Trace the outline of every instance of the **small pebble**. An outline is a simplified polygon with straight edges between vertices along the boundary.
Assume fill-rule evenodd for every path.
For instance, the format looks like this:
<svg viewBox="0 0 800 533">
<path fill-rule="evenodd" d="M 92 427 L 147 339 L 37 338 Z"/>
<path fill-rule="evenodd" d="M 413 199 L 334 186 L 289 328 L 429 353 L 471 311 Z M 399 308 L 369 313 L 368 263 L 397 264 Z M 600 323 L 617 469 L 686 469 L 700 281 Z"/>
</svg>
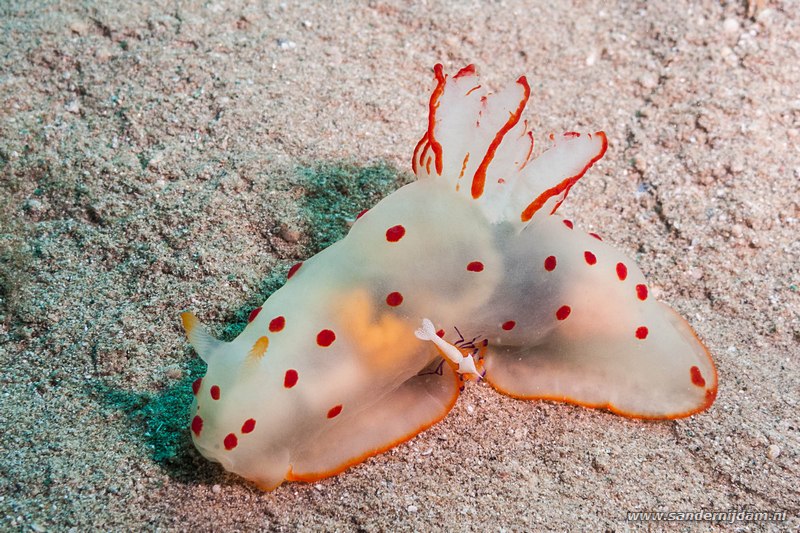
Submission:
<svg viewBox="0 0 800 533">
<path fill-rule="evenodd" d="M 651 73 L 646 73 L 639 77 L 638 81 L 640 85 L 646 89 L 653 89 L 658 86 L 658 80 L 656 76 Z"/>
<path fill-rule="evenodd" d="M 284 39 L 278 39 L 277 42 L 278 46 L 283 50 L 288 50 L 296 48 L 296 43 L 290 40 Z"/>
<path fill-rule="evenodd" d="M 220 485 L 218 484 L 214 484 L 211 489 L 214 494 L 218 494 L 221 493 L 222 490 Z"/>
<path fill-rule="evenodd" d="M 407 511 L 410 513 L 415 513 L 418 511 L 418 507 L 415 505 L 410 505 L 407 507 Z"/>
<path fill-rule="evenodd" d="M 43 206 L 42 202 L 36 199 L 27 199 L 23 204 L 23 209 L 28 212 L 32 212 L 35 213 L 39 212 L 43 210 Z"/>
<path fill-rule="evenodd" d="M 110 48 L 103 46 L 99 46 L 95 51 L 94 55 L 98 62 L 102 63 L 108 60 L 113 56 L 112 52 Z"/>
<path fill-rule="evenodd" d="M 78 35 L 85 35 L 89 33 L 90 28 L 88 22 L 82 21 L 75 21 L 70 24 L 70 30 L 74 33 Z"/>
<path fill-rule="evenodd" d="M 301 237 L 301 233 L 297 230 L 284 225 L 281 229 L 280 234 L 281 239 L 289 243 L 297 243 Z"/>
<path fill-rule="evenodd" d="M 723 23 L 723 29 L 725 33 L 732 34 L 738 33 L 740 29 L 739 22 L 735 18 L 729 17 Z"/>
<path fill-rule="evenodd" d="M 767 25 L 772 21 L 772 17 L 774 12 L 774 10 L 770 8 L 766 8 L 759 12 L 756 16 L 756 20 L 760 23 Z"/>
<path fill-rule="evenodd" d="M 781 448 L 778 445 L 772 444 L 768 446 L 767 451 L 767 457 L 771 460 L 773 460 L 779 456 L 781 452 Z"/>
<path fill-rule="evenodd" d="M 592 465 L 595 470 L 599 472 L 606 472 L 609 465 L 608 458 L 603 455 L 599 455 L 594 457 L 592 461 Z"/>
<path fill-rule="evenodd" d="M 638 154 L 633 157 L 633 164 L 636 169 L 641 173 L 645 172 L 647 168 L 647 162 L 645 158 Z"/>
<path fill-rule="evenodd" d="M 586 65 L 588 66 L 592 66 L 596 64 L 599 54 L 598 50 L 596 48 L 592 48 L 590 52 L 587 56 L 585 60 Z"/>
</svg>

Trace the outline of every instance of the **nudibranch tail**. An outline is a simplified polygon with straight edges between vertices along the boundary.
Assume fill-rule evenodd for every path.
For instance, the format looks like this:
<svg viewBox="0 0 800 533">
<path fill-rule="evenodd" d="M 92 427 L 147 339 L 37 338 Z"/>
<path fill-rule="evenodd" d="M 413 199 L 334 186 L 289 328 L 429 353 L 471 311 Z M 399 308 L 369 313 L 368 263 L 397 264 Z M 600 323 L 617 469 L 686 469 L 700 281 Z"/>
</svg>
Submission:
<svg viewBox="0 0 800 533">
<path fill-rule="evenodd" d="M 607 139 L 603 131 L 582 135 L 573 131 L 551 137 L 555 145 L 535 159 L 531 159 L 534 145 L 533 136 L 522 116 L 530 96 L 530 86 L 524 76 L 495 95 L 487 92 L 480 83 L 474 67 L 470 65 L 451 78 L 444 74 L 440 64 L 434 68 L 436 86 L 430 99 L 428 128 L 414 151 L 412 167 L 418 178 L 433 177 L 448 181 L 457 192 L 467 195 L 477 202 L 489 221 L 493 223 L 508 221 L 520 229 L 532 221 L 537 214 L 549 215 L 555 213 L 571 188 L 595 162 L 603 156 L 607 147 Z"/>
<path fill-rule="evenodd" d="M 559 216 L 549 216 L 516 236 L 516 248 L 532 251 L 525 256 L 533 273 L 523 286 L 536 288 L 536 309 L 529 304 L 535 297 L 522 288 L 505 290 L 506 294 L 521 294 L 520 298 L 508 297 L 505 302 L 505 312 L 518 311 L 515 330 L 527 331 L 535 327 L 543 333 L 532 343 L 508 335 L 489 345 L 485 359 L 486 380 L 501 393 L 520 398 L 562 401 L 589 407 L 604 408 L 621 415 L 639 418 L 664 419 L 680 418 L 708 409 L 717 395 L 717 373 L 708 351 L 684 319 L 650 294 L 643 274 L 633 262 L 594 235 L 582 232 Z M 535 321 L 525 314 L 536 313 Z"/>
<path fill-rule="evenodd" d="M 211 356 L 219 347 L 225 343 L 216 339 L 210 335 L 196 316 L 191 312 L 186 311 L 181 314 L 182 323 L 188 339 L 190 343 L 204 362 L 208 363 Z"/>
</svg>

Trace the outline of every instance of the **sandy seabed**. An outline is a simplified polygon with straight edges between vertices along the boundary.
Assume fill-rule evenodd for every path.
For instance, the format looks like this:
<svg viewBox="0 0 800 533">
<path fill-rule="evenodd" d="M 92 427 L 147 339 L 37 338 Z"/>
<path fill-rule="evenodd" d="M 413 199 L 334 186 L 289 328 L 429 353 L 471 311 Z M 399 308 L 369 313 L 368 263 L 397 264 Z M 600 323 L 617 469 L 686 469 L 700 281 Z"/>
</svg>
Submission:
<svg viewBox="0 0 800 533">
<path fill-rule="evenodd" d="M 4 2 L 0 8 L 0 351 L 0 529 L 16 531 L 157 530 L 458 530 L 788 530 L 800 527 L 799 417 L 800 287 L 800 6 L 799 2 L 436 2 L 302 3 L 212 2 L 157 4 L 90 2 Z M 568 405 L 512 400 L 483 385 L 469 385 L 447 419 L 406 443 L 330 479 L 308 484 L 290 482 L 267 494 L 199 457 L 188 435 L 190 383 L 205 371 L 182 333 L 178 311 L 192 308 L 217 335 L 229 338 L 241 329 L 249 310 L 284 281 L 287 269 L 341 236 L 356 213 L 411 179 L 409 160 L 426 121 L 432 66 L 440 61 L 449 72 L 473 62 L 494 90 L 526 73 L 533 89 L 527 116 L 538 139 L 566 130 L 608 132 L 609 151 L 575 188 L 561 210 L 585 231 L 595 231 L 639 262 L 657 296 L 684 315 L 712 352 L 719 370 L 719 398 L 708 412 L 677 421 L 644 422 Z M 785 522 L 628 522 L 627 511 L 703 511 L 785 511 Z"/>
</svg>

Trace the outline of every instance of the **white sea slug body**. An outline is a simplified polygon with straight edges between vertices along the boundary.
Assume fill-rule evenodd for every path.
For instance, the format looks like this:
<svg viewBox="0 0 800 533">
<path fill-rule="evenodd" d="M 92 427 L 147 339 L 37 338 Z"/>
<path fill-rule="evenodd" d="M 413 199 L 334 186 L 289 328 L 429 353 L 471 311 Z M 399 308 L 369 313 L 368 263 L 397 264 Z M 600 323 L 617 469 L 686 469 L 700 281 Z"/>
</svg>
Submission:
<svg viewBox="0 0 800 533">
<path fill-rule="evenodd" d="M 501 393 L 521 398 L 564 401 L 642 418 L 678 418 L 707 409 L 717 396 L 717 374 L 708 352 L 682 317 L 649 295 L 645 279 L 635 263 L 591 234 L 583 233 L 555 213 L 571 188 L 607 149 L 605 133 L 554 135 L 552 147 L 532 160 L 533 138 L 521 116 L 531 91 L 524 77 L 497 94 L 485 94 L 471 65 L 449 78 L 437 64 L 428 127 L 413 154 L 413 168 L 419 180 L 396 191 L 360 217 L 345 238 L 290 271 L 290 279 L 253 314 L 247 328 L 231 343 L 212 339 L 190 312 L 182 315 L 189 339 L 208 366 L 207 375 L 195 382 L 191 429 L 195 444 L 204 456 L 269 490 L 288 480 L 314 480 L 333 475 L 416 435 L 445 416 L 457 400 L 463 378 L 484 379 Z"/>
</svg>

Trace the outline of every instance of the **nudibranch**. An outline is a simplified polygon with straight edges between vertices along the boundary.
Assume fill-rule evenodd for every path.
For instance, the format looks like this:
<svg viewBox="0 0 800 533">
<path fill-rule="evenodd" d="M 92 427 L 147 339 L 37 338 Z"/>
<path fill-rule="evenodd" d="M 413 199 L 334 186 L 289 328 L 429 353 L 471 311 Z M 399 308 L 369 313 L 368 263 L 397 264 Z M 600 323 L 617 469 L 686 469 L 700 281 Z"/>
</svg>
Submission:
<svg viewBox="0 0 800 533">
<path fill-rule="evenodd" d="M 466 380 L 484 380 L 499 392 L 518 398 L 568 402 L 637 418 L 666 419 L 685 417 L 709 408 L 717 394 L 717 374 L 710 355 L 686 321 L 668 306 L 655 300 L 637 264 L 591 233 L 585 233 L 556 213 L 570 190 L 608 148 L 604 132 L 551 135 L 552 146 L 532 159 L 534 140 L 522 115 L 531 92 L 525 76 L 496 94 L 486 93 L 472 64 L 450 77 L 436 64 L 427 128 L 413 152 L 412 168 L 418 180 L 397 190 L 358 218 L 345 238 L 289 270 L 287 283 L 253 311 L 243 332 L 231 343 L 213 339 L 190 311 L 181 316 L 189 340 L 208 367 L 205 377 L 194 381 L 191 432 L 196 447 L 204 456 L 269 491 L 287 480 L 311 481 L 330 476 L 413 437 L 443 418 L 453 407 Z"/>
</svg>

